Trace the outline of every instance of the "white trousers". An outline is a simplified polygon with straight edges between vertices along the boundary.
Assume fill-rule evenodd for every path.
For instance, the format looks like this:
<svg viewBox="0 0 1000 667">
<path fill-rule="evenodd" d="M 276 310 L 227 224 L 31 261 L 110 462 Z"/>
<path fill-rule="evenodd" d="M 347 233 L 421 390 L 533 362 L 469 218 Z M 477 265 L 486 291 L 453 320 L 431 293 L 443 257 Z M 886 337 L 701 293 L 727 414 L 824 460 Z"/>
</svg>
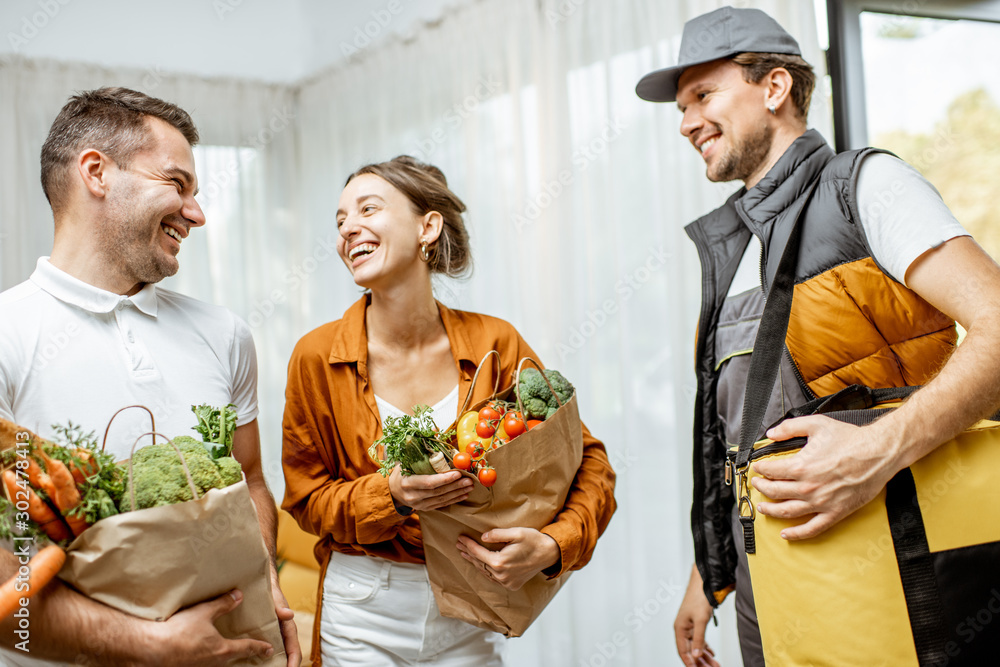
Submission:
<svg viewBox="0 0 1000 667">
<path fill-rule="evenodd" d="M 348 556 L 334 551 L 324 580 L 320 631 L 323 667 L 366 667 L 428 665 L 447 667 L 502 667 L 503 636 L 454 619 L 441 616 L 431 590 L 425 565 L 395 563 L 384 559 L 365 556 Z"/>
</svg>

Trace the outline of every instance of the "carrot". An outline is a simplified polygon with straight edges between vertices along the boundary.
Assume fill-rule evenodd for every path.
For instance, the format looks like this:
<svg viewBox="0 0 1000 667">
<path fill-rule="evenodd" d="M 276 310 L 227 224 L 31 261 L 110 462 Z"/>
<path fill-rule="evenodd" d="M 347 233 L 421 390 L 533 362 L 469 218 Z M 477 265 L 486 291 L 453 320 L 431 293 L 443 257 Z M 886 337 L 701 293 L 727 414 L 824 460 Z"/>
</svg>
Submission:
<svg viewBox="0 0 1000 667">
<path fill-rule="evenodd" d="M 72 532 L 74 536 L 78 536 L 92 524 L 88 523 L 83 515 L 78 515 L 76 516 L 65 516 L 63 517 Z"/>
<path fill-rule="evenodd" d="M 70 467 L 72 474 L 77 485 L 82 485 L 88 477 L 98 472 L 94 461 L 89 450 L 78 448 L 73 451 L 73 461 Z"/>
<path fill-rule="evenodd" d="M 40 447 L 37 451 L 41 452 L 54 488 L 50 498 L 57 507 L 64 513 L 77 507 L 81 501 L 81 495 L 72 474 L 63 462 L 50 458 Z"/>
<path fill-rule="evenodd" d="M 48 497 L 52 497 L 54 490 L 54 485 L 49 474 L 43 471 L 37 462 L 31 456 L 26 457 L 28 462 L 27 475 L 30 484 L 36 489 L 44 491 Z"/>
<path fill-rule="evenodd" d="M 5 619 L 19 609 L 21 598 L 29 598 L 41 591 L 57 574 L 65 563 L 66 555 L 61 548 L 55 545 L 49 545 L 40 550 L 28 563 L 29 572 L 26 587 L 22 578 L 20 587 L 17 574 L 0 587 L 0 619 Z"/>
<path fill-rule="evenodd" d="M 56 513 L 43 501 L 35 494 L 30 485 L 25 489 L 19 488 L 16 475 L 12 470 L 8 470 L 3 473 L 3 481 L 6 487 L 11 501 L 17 503 L 27 498 L 27 514 L 53 541 L 62 541 L 72 537 L 71 532 Z"/>
</svg>

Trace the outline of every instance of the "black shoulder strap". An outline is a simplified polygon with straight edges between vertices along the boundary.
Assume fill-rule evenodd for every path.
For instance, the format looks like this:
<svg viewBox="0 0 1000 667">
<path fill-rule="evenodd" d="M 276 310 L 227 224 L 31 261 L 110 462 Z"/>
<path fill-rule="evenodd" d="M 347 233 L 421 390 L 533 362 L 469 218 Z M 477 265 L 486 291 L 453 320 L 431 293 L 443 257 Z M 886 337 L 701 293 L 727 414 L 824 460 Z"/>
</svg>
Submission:
<svg viewBox="0 0 1000 667">
<path fill-rule="evenodd" d="M 739 446 L 736 462 L 736 469 L 741 470 L 747 465 L 757 433 L 763 422 L 772 390 L 779 371 L 780 362 L 791 311 L 795 275 L 802 230 L 802 217 L 821 177 L 817 176 L 800 199 L 801 205 L 796 215 L 767 297 L 753 348 L 745 395 Z"/>
</svg>

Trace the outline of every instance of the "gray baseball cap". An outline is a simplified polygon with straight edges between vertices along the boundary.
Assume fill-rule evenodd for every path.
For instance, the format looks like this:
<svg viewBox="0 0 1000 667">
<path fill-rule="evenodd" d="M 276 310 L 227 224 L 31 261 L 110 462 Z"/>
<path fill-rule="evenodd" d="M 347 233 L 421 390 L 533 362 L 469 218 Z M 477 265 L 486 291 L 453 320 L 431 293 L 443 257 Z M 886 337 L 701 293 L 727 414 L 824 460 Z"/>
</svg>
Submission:
<svg viewBox="0 0 1000 667">
<path fill-rule="evenodd" d="M 658 70 L 644 76 L 636 86 L 636 94 L 644 100 L 656 102 L 672 102 L 676 100 L 678 79 L 688 67 L 734 56 L 741 53 L 772 53 L 802 56 L 797 41 L 772 18 L 761 10 L 726 6 L 691 19 L 684 26 L 677 66 Z"/>
</svg>

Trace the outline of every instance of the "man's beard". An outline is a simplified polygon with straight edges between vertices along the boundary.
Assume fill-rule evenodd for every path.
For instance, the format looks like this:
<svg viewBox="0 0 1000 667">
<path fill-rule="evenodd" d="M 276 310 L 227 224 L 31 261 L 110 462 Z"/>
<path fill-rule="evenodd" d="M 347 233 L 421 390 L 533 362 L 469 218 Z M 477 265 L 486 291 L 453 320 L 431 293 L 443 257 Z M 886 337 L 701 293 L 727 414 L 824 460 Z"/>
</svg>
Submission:
<svg viewBox="0 0 1000 667">
<path fill-rule="evenodd" d="M 708 169 L 706 175 L 712 182 L 725 182 L 737 180 L 746 181 L 757 171 L 767 158 L 772 144 L 774 132 L 769 125 L 764 124 L 759 127 L 757 131 L 738 142 L 734 140 L 730 151 L 720 156 L 716 167 Z"/>
<path fill-rule="evenodd" d="M 104 223 L 98 227 L 97 238 L 99 251 L 113 269 L 129 280 L 137 283 L 152 284 L 176 273 L 179 267 L 177 260 L 162 250 L 157 236 L 162 233 L 156 213 L 145 205 L 141 190 L 131 180 L 116 193 Z"/>
</svg>

